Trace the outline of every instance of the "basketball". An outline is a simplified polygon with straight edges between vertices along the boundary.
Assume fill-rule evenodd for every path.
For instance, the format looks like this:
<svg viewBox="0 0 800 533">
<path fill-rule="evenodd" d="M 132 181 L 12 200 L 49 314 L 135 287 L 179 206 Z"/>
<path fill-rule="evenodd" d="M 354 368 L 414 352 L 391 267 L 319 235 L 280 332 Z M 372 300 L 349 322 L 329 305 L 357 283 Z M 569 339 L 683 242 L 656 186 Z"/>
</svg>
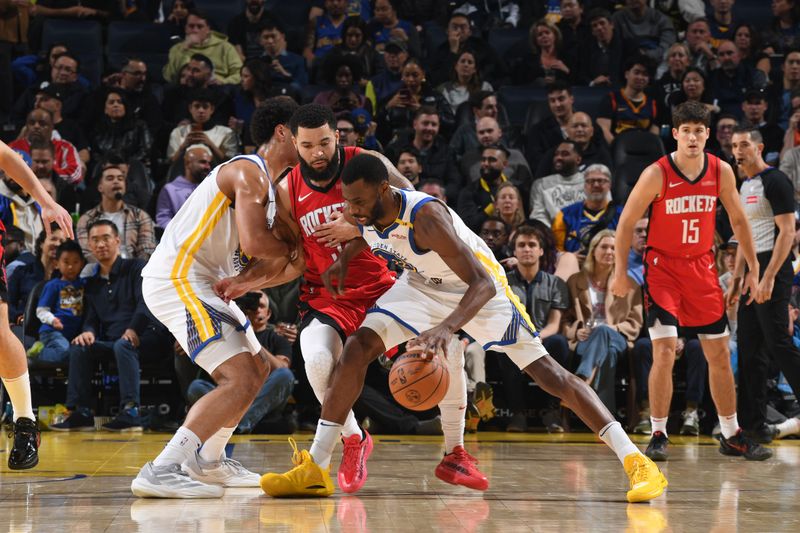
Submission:
<svg viewBox="0 0 800 533">
<path fill-rule="evenodd" d="M 389 378 L 389 384 L 390 390 L 396 401 L 408 409 L 419 411 L 427 410 L 437 406 L 444 397 L 449 387 L 449 372 L 440 354 L 429 360 L 424 358 L 421 353 L 413 352 L 407 352 L 397 357 L 390 371 Z"/>
</svg>

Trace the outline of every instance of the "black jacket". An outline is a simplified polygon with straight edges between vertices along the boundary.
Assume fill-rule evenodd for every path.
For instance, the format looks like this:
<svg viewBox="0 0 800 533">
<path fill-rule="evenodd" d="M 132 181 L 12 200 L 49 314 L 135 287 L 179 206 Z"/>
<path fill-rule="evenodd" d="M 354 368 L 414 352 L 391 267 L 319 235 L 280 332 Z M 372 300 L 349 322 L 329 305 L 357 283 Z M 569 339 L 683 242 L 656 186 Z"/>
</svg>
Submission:
<svg viewBox="0 0 800 533">
<path fill-rule="evenodd" d="M 95 275 L 87 279 L 84 294 L 84 319 L 83 332 L 92 331 L 98 340 L 113 341 L 119 339 L 127 328 L 134 329 L 140 336 L 150 323 L 150 316 L 142 294 L 142 279 L 141 274 L 146 262 L 139 259 L 124 259 L 119 256 L 113 265 L 108 280 L 99 276 L 99 265 L 97 265 Z"/>
</svg>

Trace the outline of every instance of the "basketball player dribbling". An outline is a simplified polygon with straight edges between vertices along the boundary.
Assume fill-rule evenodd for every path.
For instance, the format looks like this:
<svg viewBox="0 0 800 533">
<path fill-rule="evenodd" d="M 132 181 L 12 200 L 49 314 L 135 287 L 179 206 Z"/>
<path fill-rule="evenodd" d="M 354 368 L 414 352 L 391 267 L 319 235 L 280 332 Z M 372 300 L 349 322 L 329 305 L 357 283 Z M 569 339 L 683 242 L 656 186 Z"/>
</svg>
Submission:
<svg viewBox="0 0 800 533">
<path fill-rule="evenodd" d="M 225 446 L 268 375 L 269 368 L 261 346 L 245 316 L 235 304 L 221 299 L 216 286 L 219 279 L 256 267 L 270 274 L 261 278 L 261 285 L 296 278 L 302 270 L 302 255 L 294 238 L 296 231 L 283 206 L 278 202 L 270 178 L 296 162 L 296 156 L 286 124 L 297 106 L 290 98 L 278 97 L 267 100 L 253 115 L 251 129 L 254 142 L 262 145 L 258 155 L 238 156 L 216 167 L 194 191 L 168 225 L 158 246 L 143 272 L 142 293 L 150 310 L 171 332 L 192 360 L 212 376 L 218 386 L 191 406 L 183 424 L 155 460 L 145 465 L 131 484 L 133 494 L 140 497 L 182 498 L 222 497 L 225 487 L 257 487 L 260 477 L 225 455 Z"/>
<path fill-rule="evenodd" d="M 750 228 L 739 200 L 733 171 L 730 165 L 703 151 L 709 135 L 709 113 L 702 103 L 686 102 L 673 111 L 673 136 L 677 142 L 677 151 L 663 157 L 645 169 L 627 200 L 617 228 L 615 276 L 610 286 L 613 295 L 621 296 L 638 289 L 629 285 L 626 270 L 634 224 L 649 210 L 649 225 L 644 260 L 644 298 L 647 323 L 653 346 L 653 363 L 649 377 L 649 399 L 651 412 L 652 434 L 646 453 L 653 460 L 666 460 L 668 439 L 666 427 L 673 390 L 672 373 L 675 357 L 678 325 L 696 333 L 708 362 L 709 382 L 722 433 L 719 451 L 724 455 L 743 456 L 749 460 L 763 460 L 772 456 L 771 451 L 745 437 L 737 421 L 735 383 L 730 363 L 729 338 L 725 298 L 719 285 L 713 248 L 717 199 L 721 201 L 727 212 L 742 254 L 749 268 L 744 281 L 744 291 L 754 295 L 758 284 L 759 267 Z"/>
<path fill-rule="evenodd" d="M 345 339 L 353 334 L 377 299 L 394 284 L 395 275 L 387 269 L 386 260 L 365 250 L 354 256 L 344 285 L 349 290 L 344 294 L 333 294 L 324 287 L 321 275 L 341 254 L 341 246 L 331 247 L 330 242 L 346 241 L 360 236 L 356 227 L 343 221 L 331 223 L 344 208 L 340 175 L 352 157 L 360 153 L 369 153 L 379 159 L 397 187 L 414 189 L 412 185 L 380 154 L 338 144 L 335 115 L 328 107 L 311 104 L 298 108 L 290 123 L 300 162 L 276 185 L 282 202 L 289 206 L 293 219 L 299 227 L 306 264 L 301 292 L 301 321 L 298 337 L 309 383 L 320 403 L 324 400 L 334 365 L 341 355 Z M 436 470 L 436 476 L 447 482 L 481 490 L 488 488 L 488 481 L 475 465 L 474 460 L 463 448 L 464 416 L 467 400 L 462 344 L 454 337 L 452 344 L 454 352 L 461 348 L 448 362 L 451 379 L 448 391 L 440 407 L 447 454 Z M 337 475 L 339 487 L 346 492 L 356 492 L 368 477 L 365 464 L 373 446 L 372 437 L 358 425 L 353 412 L 349 411 L 340 429 L 343 442 L 343 459 Z M 244 278 L 257 280 L 257 271 L 253 270 L 232 280 L 224 280 L 227 299 L 241 294 L 240 284 Z M 329 495 L 334 491 L 331 483 L 319 486 L 311 482 L 309 492 L 315 495 Z M 330 468 L 328 460 L 322 468 Z"/>
<path fill-rule="evenodd" d="M 11 330 L 9 324 L 7 297 L 7 283 L 3 253 L 2 240 L 5 235 L 5 227 L 0 220 L 0 377 L 10 399 L 13 410 L 13 425 L 10 434 L 14 438 L 8 458 L 8 465 L 13 471 L 34 468 L 39 462 L 38 450 L 40 442 L 40 436 L 33 411 L 30 382 L 25 351 L 21 343 Z M 26 191 L 37 203 L 41 209 L 41 217 L 45 229 L 49 236 L 52 224 L 56 223 L 68 238 L 74 238 L 71 216 L 43 188 L 36 177 L 20 155 L 0 140 L 0 169 Z"/>
<path fill-rule="evenodd" d="M 348 338 L 324 398 L 321 417 L 311 449 L 294 453 L 295 468 L 284 474 L 264 474 L 261 487 L 272 496 L 326 495 L 312 493 L 307 487 L 330 485 L 329 470 L 322 466 L 328 463 L 343 424 L 362 387 L 367 366 L 386 350 L 416 337 L 415 344 L 431 356 L 440 351 L 449 357 L 447 349 L 454 332 L 462 329 L 485 348 L 503 351 L 548 393 L 558 397 L 610 446 L 623 464 L 630 481 L 629 502 L 646 501 L 659 496 L 668 483 L 654 463 L 639 451 L 590 387 L 553 360 L 544 349 L 524 308 L 509 287 L 503 269 L 485 243 L 467 227 L 457 214 L 439 201 L 421 192 L 399 189 L 391 186 L 386 168 L 379 159 L 369 154 L 360 154 L 352 158 L 342 173 L 343 195 L 348 207 L 345 215 L 358 224 L 362 237 L 351 240 L 322 277 L 328 292 L 345 295 L 351 259 L 370 249 L 375 253 L 396 258 L 405 272 L 390 289 L 379 298 L 355 333 Z M 343 465 L 339 468 L 365 468 L 364 464 Z"/>
</svg>

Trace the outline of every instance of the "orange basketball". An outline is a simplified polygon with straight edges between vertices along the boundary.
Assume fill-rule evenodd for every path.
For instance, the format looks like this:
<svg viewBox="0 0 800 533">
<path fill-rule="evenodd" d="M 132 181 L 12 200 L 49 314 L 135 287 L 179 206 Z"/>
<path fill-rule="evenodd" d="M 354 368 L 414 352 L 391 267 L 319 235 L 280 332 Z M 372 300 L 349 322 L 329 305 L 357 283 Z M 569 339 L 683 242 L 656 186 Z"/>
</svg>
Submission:
<svg viewBox="0 0 800 533">
<path fill-rule="evenodd" d="M 449 372 L 441 356 L 438 355 L 429 360 L 425 359 L 420 353 L 408 352 L 397 357 L 391 368 L 389 376 L 389 387 L 396 401 L 408 409 L 419 411 L 427 410 L 437 406 L 444 397 L 449 387 Z"/>
</svg>

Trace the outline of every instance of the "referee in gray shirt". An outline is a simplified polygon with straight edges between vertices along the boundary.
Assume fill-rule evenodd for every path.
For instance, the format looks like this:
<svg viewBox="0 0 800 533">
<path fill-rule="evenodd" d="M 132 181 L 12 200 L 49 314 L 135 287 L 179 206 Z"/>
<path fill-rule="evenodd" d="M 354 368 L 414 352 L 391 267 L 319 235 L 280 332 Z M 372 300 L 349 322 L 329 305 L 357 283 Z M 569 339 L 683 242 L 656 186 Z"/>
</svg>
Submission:
<svg viewBox="0 0 800 533">
<path fill-rule="evenodd" d="M 793 272 L 790 253 L 795 232 L 794 199 L 793 185 L 785 173 L 766 164 L 762 156 L 764 145 L 758 128 L 742 127 L 735 130 L 732 140 L 733 153 L 741 175 L 746 178 L 740 189 L 740 199 L 751 227 L 760 268 L 760 281 L 755 293 L 743 297 L 738 310 L 738 330 L 739 384 L 737 401 L 740 425 L 760 442 L 769 442 L 773 438 L 766 424 L 767 382 L 770 355 L 794 391 L 800 393 L 800 351 L 794 345 L 788 329 L 788 305 L 792 288 Z M 740 252 L 737 256 L 733 279 L 728 294 L 728 301 L 732 306 L 741 290 L 741 279 L 744 272 L 744 262 Z"/>
</svg>

